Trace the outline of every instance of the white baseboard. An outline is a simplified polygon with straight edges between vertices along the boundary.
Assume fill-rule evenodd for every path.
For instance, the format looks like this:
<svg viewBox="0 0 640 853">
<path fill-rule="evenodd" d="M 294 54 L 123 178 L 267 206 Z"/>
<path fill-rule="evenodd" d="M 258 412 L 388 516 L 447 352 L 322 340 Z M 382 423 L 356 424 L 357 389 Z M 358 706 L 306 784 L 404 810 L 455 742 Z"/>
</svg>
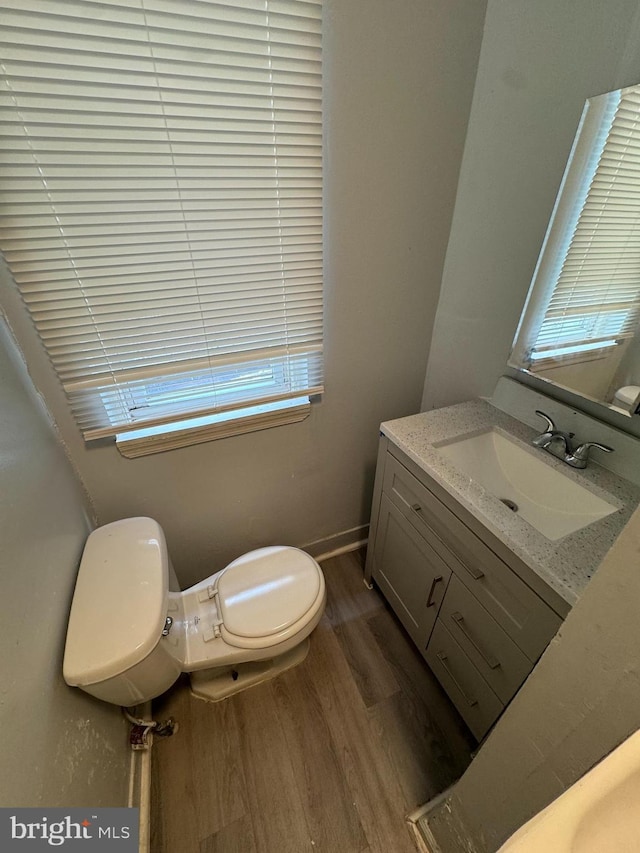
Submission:
<svg viewBox="0 0 640 853">
<path fill-rule="evenodd" d="M 368 531 L 369 525 L 365 524 L 321 539 L 300 547 L 320 562 L 326 559 L 356 550 L 367 544 L 368 538 Z"/>
<path fill-rule="evenodd" d="M 406 819 L 412 831 L 417 846 L 421 853 L 441 853 L 441 850 L 428 824 L 428 818 L 431 813 L 440 808 L 443 804 L 450 796 L 453 790 L 454 786 L 452 785 L 422 806 L 416 809 L 407 815 Z"/>
<path fill-rule="evenodd" d="M 139 837 L 139 853 L 150 853 L 151 801 L 151 755 L 153 744 L 153 736 L 151 733 L 148 737 L 149 746 L 148 750 L 131 750 L 131 756 L 128 807 L 133 808 L 139 808 L 140 812 Z M 137 711 L 140 717 L 144 719 L 151 719 L 151 702 L 138 706 Z"/>
<path fill-rule="evenodd" d="M 420 825 L 409 820 L 409 827 L 414 839 L 414 841 L 420 853 L 441 853 L 440 849 L 437 845 L 428 827 L 424 824 Z"/>
</svg>

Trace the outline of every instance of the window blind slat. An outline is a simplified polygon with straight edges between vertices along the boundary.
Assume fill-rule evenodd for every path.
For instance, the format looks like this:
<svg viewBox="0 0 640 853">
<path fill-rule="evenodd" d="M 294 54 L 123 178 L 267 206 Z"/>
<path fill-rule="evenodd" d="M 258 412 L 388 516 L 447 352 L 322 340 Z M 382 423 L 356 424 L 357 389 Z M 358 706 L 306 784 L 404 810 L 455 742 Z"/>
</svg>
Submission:
<svg viewBox="0 0 640 853">
<path fill-rule="evenodd" d="M 532 355 L 542 357 L 545 351 L 566 351 L 572 358 L 581 346 L 592 348 L 595 343 L 613 345 L 634 335 L 640 310 L 640 165 L 640 86 L 621 91 L 616 108 L 606 117 L 599 150 L 589 185 L 575 216 L 575 223 L 538 325 L 531 350 Z"/>
<path fill-rule="evenodd" d="M 125 274 L 116 275 L 112 273 L 94 282 L 83 281 L 82 291 L 78 287 L 76 278 L 63 279 L 52 285 L 46 279 L 22 284 L 21 289 L 28 302 L 47 299 L 47 294 L 51 293 L 56 302 L 62 292 L 77 293 L 93 298 L 94 294 L 104 293 L 106 288 L 111 292 L 117 292 L 116 285 L 125 289 L 119 295 L 132 293 L 132 276 Z M 202 271 L 198 277 L 198 284 L 213 283 L 231 278 L 238 280 L 243 276 L 251 276 L 265 272 L 269 274 L 276 273 L 282 276 L 282 264 L 277 260 L 268 266 L 261 264 L 245 265 L 241 268 L 235 267 L 217 268 L 212 271 Z M 146 288 L 151 291 L 157 282 L 186 282 L 193 284 L 193 270 L 190 266 L 183 269 L 167 269 L 163 267 L 152 272 L 138 273 L 135 276 L 136 291 Z M 313 258 L 308 261 L 289 262 L 285 269 L 288 279 L 300 272 L 312 272 L 318 269 L 317 259 Z"/>
<path fill-rule="evenodd" d="M 272 208 L 244 211 L 233 210 L 232 215 L 192 219 L 187 222 L 194 233 L 209 234 L 221 233 L 224 229 L 217 227 L 220 223 L 226 225 L 225 231 L 240 226 L 247 229 L 260 228 L 271 233 L 276 226 L 271 224 Z M 79 245 L 88 244 L 97 237 L 114 240 L 119 239 L 123 242 L 135 242 L 136 237 L 131 235 L 130 222 L 105 222 L 100 225 L 85 223 L 65 226 L 65 237 L 69 242 L 76 241 Z M 23 238 L 23 231 L 14 227 L 4 227 L 0 224 L 0 236 L 13 241 L 15 248 L 28 245 L 31 238 L 34 248 L 56 247 L 60 229 L 56 225 L 47 226 L 41 225 L 33 227 L 30 238 Z M 173 232 L 185 222 L 169 214 L 164 217 L 160 216 L 137 223 L 138 230 L 146 233 L 149 237 Z M 301 233 L 302 229 L 321 226 L 322 221 L 318 210 L 315 216 L 309 211 L 304 211 L 306 215 L 296 216 L 296 211 L 292 210 L 287 215 L 283 214 L 282 219 L 290 233 Z"/>
<path fill-rule="evenodd" d="M 260 402 L 288 399 L 322 391 L 321 0 L 135 0 L 7 0 L 0 23 L 0 53 L 5 74 L 0 92 L 0 245 L 86 438 L 99 437 Z"/>
</svg>

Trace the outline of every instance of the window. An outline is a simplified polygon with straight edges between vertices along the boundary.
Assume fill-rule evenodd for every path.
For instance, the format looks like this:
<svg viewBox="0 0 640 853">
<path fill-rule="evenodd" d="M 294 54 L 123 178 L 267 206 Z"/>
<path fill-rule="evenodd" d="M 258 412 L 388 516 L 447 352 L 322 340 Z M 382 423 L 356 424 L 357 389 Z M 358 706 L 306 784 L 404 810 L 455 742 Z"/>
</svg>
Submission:
<svg viewBox="0 0 640 853">
<path fill-rule="evenodd" d="M 322 391 L 321 1 L 315 0 L 66 0 L 49 4 L 36 0 L 5 1 L 0 26 L 2 89 L 0 124 L 5 174 L 0 183 L 0 245 L 86 440 L 167 426 L 231 414 L 235 421 L 278 410 L 277 423 L 289 399 L 299 420 L 301 402 Z"/>
<path fill-rule="evenodd" d="M 640 85 L 594 98 L 587 103 L 540 257 L 514 349 L 515 360 L 531 369 L 601 357 L 633 336 L 636 330 L 640 311 Z"/>
</svg>

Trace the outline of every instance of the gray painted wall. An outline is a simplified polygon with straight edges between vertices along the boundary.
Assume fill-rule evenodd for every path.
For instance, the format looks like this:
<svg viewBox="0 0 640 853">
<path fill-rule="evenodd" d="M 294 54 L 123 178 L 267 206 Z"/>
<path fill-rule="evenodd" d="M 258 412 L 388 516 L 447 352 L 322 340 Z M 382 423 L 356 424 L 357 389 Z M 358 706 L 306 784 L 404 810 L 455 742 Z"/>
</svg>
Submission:
<svg viewBox="0 0 640 853">
<path fill-rule="evenodd" d="M 455 786 L 450 802 L 430 818 L 429 825 L 444 853 L 458 853 L 463 850 L 493 853 L 516 829 L 560 794 L 640 726 L 640 639 L 638 635 L 638 602 L 640 598 L 640 513 L 638 509 L 621 534 L 578 603 L 468 769 Z"/>
<path fill-rule="evenodd" d="M 87 806 L 126 805 L 129 763 L 126 728 L 118 709 L 96 701 L 77 690 L 67 687 L 62 678 L 62 660 L 68 615 L 81 551 L 90 528 L 85 508 L 86 499 L 30 381 L 4 323 L 0 322 L 0 543 L 2 654 L 0 658 L 0 719 L 1 743 L 0 806 Z"/>
<path fill-rule="evenodd" d="M 6 275 L 0 282 L 0 297 L 25 352 L 35 383 L 42 389 L 95 506 L 100 524 L 137 513 L 153 516 L 164 526 L 181 584 L 196 582 L 249 548 L 277 542 L 303 545 L 368 523 L 380 421 L 416 412 L 420 403 L 431 329 L 436 307 L 481 40 L 485 3 L 475 0 L 325 0 L 326 205 L 326 394 L 305 422 L 134 460 L 123 459 L 112 444 L 86 449 Z"/>
<path fill-rule="evenodd" d="M 426 378 L 422 409 L 435 408 L 491 394 L 498 377 L 502 375 L 585 99 L 640 80 L 640 7 L 637 0 L 571 0 L 559 3 L 555 0 L 489 0 L 479 67 Z"/>
</svg>

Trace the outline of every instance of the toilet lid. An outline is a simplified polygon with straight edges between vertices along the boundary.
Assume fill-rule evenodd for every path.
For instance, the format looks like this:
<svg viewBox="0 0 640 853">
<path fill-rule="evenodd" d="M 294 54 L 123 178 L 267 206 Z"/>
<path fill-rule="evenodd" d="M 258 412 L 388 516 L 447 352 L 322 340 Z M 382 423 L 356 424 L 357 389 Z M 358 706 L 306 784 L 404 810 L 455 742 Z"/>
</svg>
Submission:
<svg viewBox="0 0 640 853">
<path fill-rule="evenodd" d="M 232 563 L 220 574 L 217 584 L 218 599 L 223 623 L 222 630 L 226 640 L 233 644 L 245 647 L 268 646 L 284 640 L 296 630 L 300 630 L 310 612 L 314 613 L 324 601 L 324 580 L 319 566 L 311 556 L 295 548 L 277 546 L 252 551 Z"/>
</svg>

